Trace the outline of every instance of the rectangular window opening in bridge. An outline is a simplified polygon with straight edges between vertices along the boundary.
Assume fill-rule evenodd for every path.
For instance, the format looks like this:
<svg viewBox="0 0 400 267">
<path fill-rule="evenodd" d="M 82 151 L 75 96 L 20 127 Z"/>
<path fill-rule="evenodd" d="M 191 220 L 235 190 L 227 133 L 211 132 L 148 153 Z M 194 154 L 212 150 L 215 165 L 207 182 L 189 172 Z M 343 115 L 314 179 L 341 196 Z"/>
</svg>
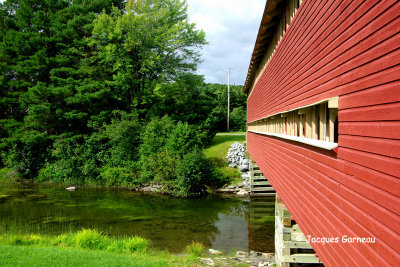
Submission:
<svg viewBox="0 0 400 267">
<path fill-rule="evenodd" d="M 314 104 L 280 113 L 255 121 L 248 123 L 248 131 L 295 141 L 322 148 L 331 150 L 337 147 L 338 139 L 338 97 L 327 99 Z"/>
</svg>

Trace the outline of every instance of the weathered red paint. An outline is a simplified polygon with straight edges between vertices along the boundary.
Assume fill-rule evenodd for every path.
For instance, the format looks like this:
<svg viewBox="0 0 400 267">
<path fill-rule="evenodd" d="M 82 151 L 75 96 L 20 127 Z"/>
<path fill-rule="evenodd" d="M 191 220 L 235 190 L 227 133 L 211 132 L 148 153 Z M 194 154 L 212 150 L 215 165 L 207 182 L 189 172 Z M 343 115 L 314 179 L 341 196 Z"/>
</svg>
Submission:
<svg viewBox="0 0 400 267">
<path fill-rule="evenodd" d="M 326 266 L 400 266 L 400 12 L 400 2 L 395 0 L 380 1 L 376 0 L 319 1 L 305 0 L 302 4 L 273 56 L 254 87 L 248 101 L 248 122 L 339 95 L 339 146 L 335 153 L 290 141 L 247 132 L 247 150 L 274 187 L 306 235 L 333 237 L 346 235 L 353 237 L 376 237 L 376 244 L 312 244 L 318 255 Z"/>
</svg>

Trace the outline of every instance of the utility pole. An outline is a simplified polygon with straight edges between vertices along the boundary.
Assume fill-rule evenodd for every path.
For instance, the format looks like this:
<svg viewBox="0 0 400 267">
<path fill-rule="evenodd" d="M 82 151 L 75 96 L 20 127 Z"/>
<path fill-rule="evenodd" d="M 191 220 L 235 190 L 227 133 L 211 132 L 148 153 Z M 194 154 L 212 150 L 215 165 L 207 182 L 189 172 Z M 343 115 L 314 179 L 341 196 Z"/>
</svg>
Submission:
<svg viewBox="0 0 400 267">
<path fill-rule="evenodd" d="M 228 88 L 227 95 L 228 93 L 227 98 L 227 131 L 229 131 L 229 125 L 230 109 L 230 70 L 232 69 L 228 68 Z"/>
</svg>

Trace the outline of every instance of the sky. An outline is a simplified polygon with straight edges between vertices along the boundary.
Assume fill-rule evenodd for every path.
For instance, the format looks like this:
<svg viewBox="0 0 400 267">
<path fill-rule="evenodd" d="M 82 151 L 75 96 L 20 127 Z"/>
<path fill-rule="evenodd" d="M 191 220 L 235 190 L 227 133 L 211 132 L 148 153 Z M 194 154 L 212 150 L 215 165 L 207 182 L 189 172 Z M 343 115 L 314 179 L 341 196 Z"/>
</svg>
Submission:
<svg viewBox="0 0 400 267">
<path fill-rule="evenodd" d="M 203 48 L 202 55 L 203 61 L 198 68 L 198 74 L 204 75 L 206 82 L 227 84 L 227 68 L 231 68 L 231 84 L 243 85 L 245 81 L 246 76 L 262 16 L 266 1 L 264 0 L 187 0 L 189 19 L 192 22 L 196 23 L 198 29 L 204 30 L 206 34 L 206 38 L 209 44 Z"/>
</svg>

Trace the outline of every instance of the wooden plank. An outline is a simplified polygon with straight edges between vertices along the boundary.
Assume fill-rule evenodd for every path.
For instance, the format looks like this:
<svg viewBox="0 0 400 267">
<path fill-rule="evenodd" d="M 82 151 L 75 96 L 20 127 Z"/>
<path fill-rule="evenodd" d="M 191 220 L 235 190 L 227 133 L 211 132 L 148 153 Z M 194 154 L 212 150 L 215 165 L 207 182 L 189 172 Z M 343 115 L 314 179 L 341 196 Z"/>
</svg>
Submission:
<svg viewBox="0 0 400 267">
<path fill-rule="evenodd" d="M 400 158 L 400 140 L 396 140 L 376 138 L 366 137 L 361 136 L 341 135 L 340 138 L 340 145 L 350 149 L 354 149 L 362 151 L 395 158 Z"/>
<path fill-rule="evenodd" d="M 326 104 L 324 103 L 319 105 L 319 140 L 325 141 L 326 139 Z"/>
<path fill-rule="evenodd" d="M 373 154 L 369 153 L 345 148 L 341 148 L 338 155 L 338 158 L 358 164 L 369 168 L 375 170 L 397 177 L 400 177 L 400 163 L 397 159 L 378 155 Z"/>
<path fill-rule="evenodd" d="M 334 137 L 335 123 L 338 116 L 338 110 L 336 109 L 331 108 L 330 110 L 329 108 L 329 140 L 330 142 L 334 142 Z"/>
<path fill-rule="evenodd" d="M 329 191 L 324 190 L 320 188 L 316 187 L 315 189 L 319 191 L 316 192 L 322 192 L 324 197 L 329 196 Z M 334 212 L 337 213 L 341 211 L 344 207 L 344 205 L 343 207 L 344 202 L 340 202 L 342 203 L 340 209 L 334 209 L 331 207 L 325 207 L 332 211 L 335 210 Z M 380 210 L 378 209 L 371 209 L 371 204 L 369 204 L 368 207 L 369 207 L 367 212 L 376 211 Z M 352 209 L 351 208 L 350 214 L 352 214 L 352 216 L 355 216 L 356 214 L 354 210 Z M 380 220 L 383 220 L 380 218 L 385 218 L 388 216 L 377 215 Z M 363 220 L 365 220 L 369 218 L 370 217 L 364 217 L 364 214 L 359 215 L 362 216 Z M 309 177 L 309 178 L 314 179 L 314 175 L 312 173 Z M 340 197 L 336 200 L 331 198 L 334 203 L 336 202 L 334 201 L 339 201 Z M 389 243 L 387 244 L 393 244 L 393 241 L 386 241 L 384 241 Z M 393 236 L 388 233 L 388 238 L 390 238 Z M 294 166 L 293 163 L 288 164 L 287 162 L 286 165 L 289 165 Z M 298 172 L 302 172 L 301 170 L 297 170 Z M 396 224 L 396 220 L 392 223 Z M 293 172 L 294 177 L 296 177 L 296 176 Z M 343 222 L 343 218 L 339 218 L 342 220 Z M 276 155 L 275 158 L 277 158 Z M 306 171 L 309 172 L 309 170 Z M 299 178 L 294 178 L 297 179 Z M 319 184 L 314 184 L 317 185 Z"/>
<path fill-rule="evenodd" d="M 391 103 L 396 102 L 400 102 L 400 96 L 399 92 L 400 84 L 400 80 L 399 80 L 385 84 L 376 86 L 365 90 L 359 91 L 354 91 L 356 92 L 341 97 L 340 104 L 341 109 L 346 109 L 358 107 L 368 106 Z"/>
<path fill-rule="evenodd" d="M 400 120 L 400 101 L 395 103 L 386 104 L 382 105 L 363 107 L 351 109 L 348 109 L 341 111 L 340 121 L 396 121 Z M 396 98 L 396 96 L 393 97 Z"/>
<path fill-rule="evenodd" d="M 299 115 L 299 121 L 298 125 L 299 137 L 304 137 L 304 127 L 305 127 L 304 123 L 305 123 L 304 119 L 304 115 Z"/>
<path fill-rule="evenodd" d="M 275 193 L 266 193 L 254 192 L 250 192 L 250 196 L 274 196 L 277 194 Z"/>
<path fill-rule="evenodd" d="M 296 241 L 284 241 L 283 243 L 283 247 L 286 248 L 295 248 L 308 249 L 312 249 L 312 247 L 308 242 Z"/>
<path fill-rule="evenodd" d="M 284 255 L 284 260 L 285 262 L 294 263 L 321 263 L 321 261 L 314 255 L 316 254 L 293 254 L 291 255 Z"/>
<path fill-rule="evenodd" d="M 306 137 L 308 138 L 312 138 L 313 134 L 312 127 L 312 122 L 313 114 L 312 112 L 310 113 L 305 115 L 306 120 L 305 124 L 306 126 Z M 311 111 L 313 111 L 313 108 L 311 108 Z"/>
<path fill-rule="evenodd" d="M 249 189 L 253 192 L 257 192 L 261 191 L 266 192 L 275 192 L 275 189 L 272 187 L 253 187 Z"/>
<path fill-rule="evenodd" d="M 339 136 L 343 134 L 358 136 L 372 137 L 379 138 L 383 138 L 399 140 L 400 138 L 400 131 L 398 130 L 400 127 L 400 121 L 383 121 L 378 123 L 374 122 L 340 122 L 339 132 Z"/>
<path fill-rule="evenodd" d="M 308 114 L 312 114 L 313 110 L 312 107 L 305 107 L 307 108 L 302 108 L 298 110 L 298 114 L 301 115 Z"/>
<path fill-rule="evenodd" d="M 320 106 L 313 106 L 312 119 L 312 127 L 311 132 L 312 130 L 312 134 L 311 138 L 314 139 L 318 140 L 319 123 L 318 116 L 319 115 L 318 112 L 319 112 L 318 107 Z"/>
<path fill-rule="evenodd" d="M 266 186 L 271 184 L 270 183 L 269 181 L 256 181 L 258 182 L 254 181 L 251 181 L 251 185 L 254 186 L 258 185 L 262 185 Z"/>
<path fill-rule="evenodd" d="M 285 173 L 289 170 L 286 170 L 285 166 L 291 165 L 289 166 L 294 166 L 293 164 L 289 164 L 284 161 L 283 162 L 282 166 L 278 166 L 283 169 L 280 169 L 280 174 Z M 295 180 L 299 178 L 291 179 L 290 180 L 291 174 L 292 173 L 288 173 L 288 176 L 289 180 L 294 182 L 297 181 L 307 182 L 307 180 Z M 282 162 L 282 161 L 283 160 L 276 156 L 274 156 L 274 159 L 277 163 Z M 269 153 L 270 152 L 270 148 L 268 148 L 267 151 L 264 149 L 262 150 L 264 153 L 267 152 Z M 297 203 L 301 204 L 298 199 L 296 199 L 296 203 Z M 336 227 L 340 227 L 340 222 L 339 224 L 335 225 Z M 346 254 L 343 256 L 342 256 L 343 258 L 347 257 Z M 307 192 L 302 189 L 301 192 Z M 279 185 L 279 180 L 277 180 L 276 181 Z M 287 181 L 284 182 L 288 185 L 291 185 L 287 183 Z M 306 201 L 305 205 L 309 205 Z M 286 200 L 289 201 L 289 200 L 286 196 Z M 284 153 L 286 153 L 286 151 L 281 152 Z M 297 186 L 295 182 L 294 186 Z M 317 223 L 317 221 L 313 222 L 316 223 Z M 273 175 L 272 171 L 271 174 Z M 273 153 L 274 155 L 276 154 L 274 153 Z M 270 161 L 267 162 L 270 163 Z M 281 149 L 283 148 L 278 148 Z M 317 195 L 319 196 L 318 193 Z M 259 144 L 258 146 L 260 146 Z M 282 192 L 284 192 L 283 190 Z M 315 212 L 317 212 L 316 210 Z M 318 225 L 320 225 L 319 223 Z M 265 169 L 265 166 L 264 167 Z M 307 195 L 308 197 L 308 194 Z"/>
<path fill-rule="evenodd" d="M 339 97 L 335 97 L 328 100 L 328 108 L 331 108 L 329 109 L 333 108 L 338 109 L 338 105 L 339 107 L 338 103 Z"/>
<path fill-rule="evenodd" d="M 292 51 L 299 50 L 294 48 L 303 47 L 302 43 L 304 36 L 316 36 L 315 32 L 308 33 L 307 30 L 318 29 L 315 25 L 311 25 L 304 23 L 306 22 L 310 23 L 313 22 L 317 23 L 320 22 L 322 26 L 325 21 L 321 17 L 325 14 L 327 10 L 319 10 L 322 6 L 315 2 L 309 4 L 313 4 L 311 9 L 304 9 L 306 10 L 304 15 L 301 19 L 294 22 L 290 30 L 293 34 L 293 38 L 291 38 L 292 42 L 286 47 L 289 52 L 283 57 L 284 61 L 280 62 L 279 63 L 285 66 L 291 66 L 295 60 L 291 61 L 292 60 L 285 61 L 286 59 L 290 58 L 294 55 L 299 55 L 299 53 L 295 53 Z M 303 20 L 303 17 L 309 14 L 321 14 L 314 20 L 307 20 L 306 16 Z M 306 30 L 300 37 L 299 31 L 295 31 L 294 28 L 298 28 L 303 26 Z M 329 7 L 329 5 L 325 5 L 323 6 Z M 343 11 L 346 8 L 342 7 Z"/>
<path fill-rule="evenodd" d="M 255 177 L 251 177 L 250 179 L 255 182 L 256 181 L 267 181 L 267 179 L 263 176 L 253 176 Z"/>
</svg>

